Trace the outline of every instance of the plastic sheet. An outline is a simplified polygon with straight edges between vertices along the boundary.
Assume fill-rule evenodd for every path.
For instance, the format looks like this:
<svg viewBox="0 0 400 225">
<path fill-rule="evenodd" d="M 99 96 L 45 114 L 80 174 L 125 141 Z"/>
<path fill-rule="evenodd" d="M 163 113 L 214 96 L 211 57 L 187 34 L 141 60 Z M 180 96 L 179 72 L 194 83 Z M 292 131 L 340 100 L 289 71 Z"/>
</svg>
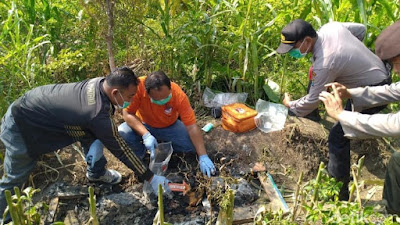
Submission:
<svg viewBox="0 0 400 225">
<path fill-rule="evenodd" d="M 257 128 L 266 133 L 283 129 L 286 119 L 288 113 L 288 109 L 284 105 L 280 104 L 273 103 L 260 99 L 259 98 L 256 104 L 256 110 L 259 114 L 255 117 L 255 121 Z"/>
<path fill-rule="evenodd" d="M 212 108 L 213 107 L 219 107 L 230 104 L 235 103 L 239 103 L 237 102 L 243 103 L 247 100 L 248 93 L 220 93 L 216 94 L 209 88 L 207 86 L 203 94 L 203 101 L 206 107 Z"/>
</svg>

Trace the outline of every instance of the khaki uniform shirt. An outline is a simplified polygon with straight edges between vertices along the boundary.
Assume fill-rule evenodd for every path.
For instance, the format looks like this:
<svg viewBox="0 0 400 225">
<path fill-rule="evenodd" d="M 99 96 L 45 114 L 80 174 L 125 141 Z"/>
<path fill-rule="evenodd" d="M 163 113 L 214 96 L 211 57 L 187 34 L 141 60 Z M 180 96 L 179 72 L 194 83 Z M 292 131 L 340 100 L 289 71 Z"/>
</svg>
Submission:
<svg viewBox="0 0 400 225">
<path fill-rule="evenodd" d="M 365 27 L 361 24 L 332 22 L 321 27 L 318 32 L 318 38 L 314 46 L 313 52 L 313 74 L 309 94 L 299 99 L 289 103 L 290 110 L 299 116 L 305 116 L 318 107 L 320 101 L 318 97 L 321 91 L 325 90 L 324 84 L 336 81 L 350 88 L 361 87 L 377 84 L 383 81 L 388 77 L 388 73 L 383 62 L 361 42 L 365 33 Z"/>
<path fill-rule="evenodd" d="M 361 138 L 390 136 L 393 137 L 400 136 L 400 112 L 388 114 L 375 114 L 373 115 L 361 114 L 357 112 L 343 111 L 339 116 L 339 120 L 341 123 L 346 137 L 353 138 Z M 348 89 L 352 96 L 354 107 L 356 111 L 361 111 L 367 108 L 386 104 L 400 100 L 400 81 L 394 84 L 381 86 L 361 88 Z"/>
</svg>

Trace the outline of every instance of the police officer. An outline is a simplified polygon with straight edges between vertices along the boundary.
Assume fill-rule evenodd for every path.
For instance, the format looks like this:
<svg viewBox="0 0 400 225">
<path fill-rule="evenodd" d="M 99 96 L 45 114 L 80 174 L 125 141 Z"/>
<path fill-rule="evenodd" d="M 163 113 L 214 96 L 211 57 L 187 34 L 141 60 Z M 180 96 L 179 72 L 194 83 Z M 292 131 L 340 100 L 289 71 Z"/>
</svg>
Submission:
<svg viewBox="0 0 400 225">
<path fill-rule="evenodd" d="M 390 82 L 389 74 L 383 62 L 362 43 L 366 29 L 364 25 L 355 23 L 347 23 L 331 22 L 322 26 L 317 33 L 308 22 L 298 19 L 291 22 L 281 30 L 281 43 L 276 51 L 281 54 L 286 53 L 296 59 L 305 57 L 308 53 L 312 53 L 312 64 L 313 70 L 309 93 L 305 96 L 297 100 L 292 101 L 286 92 L 282 103 L 288 107 L 291 112 L 298 116 L 305 116 L 317 108 L 320 101 L 318 97 L 321 92 L 326 89 L 325 84 L 336 81 L 344 84 L 350 87 L 358 87 L 374 85 L 382 85 Z M 336 123 L 332 128 L 330 132 L 328 141 L 329 149 L 329 157 L 328 170 L 330 174 L 338 180 L 344 182 L 338 198 L 342 200 L 348 199 L 349 194 L 348 187 L 350 172 L 350 140 L 345 137 L 340 123 Z M 380 111 L 384 106 L 366 110 L 364 113 L 372 114 Z M 349 101 L 345 108 L 350 109 L 351 105 Z"/>
<path fill-rule="evenodd" d="M 346 137 L 353 138 L 383 137 L 385 136 L 400 137 L 400 112 L 387 114 L 382 114 L 368 115 L 361 113 L 343 110 L 342 103 L 342 98 L 351 98 L 353 102 L 355 110 L 361 110 L 368 107 L 386 104 L 400 100 L 400 82 L 383 86 L 359 88 L 348 89 L 343 85 L 339 83 L 333 83 L 325 85 L 333 88 L 333 95 L 325 91 L 320 94 L 320 98 L 324 103 L 327 111 L 329 115 L 339 121 L 342 125 Z M 377 39 L 376 44 L 376 53 L 382 60 L 386 61 L 393 67 L 395 72 L 400 76 L 400 20 L 384 30 Z M 386 200 L 388 204 L 388 212 L 400 215 L 400 152 L 394 152 L 387 167 L 383 196 Z"/>
</svg>

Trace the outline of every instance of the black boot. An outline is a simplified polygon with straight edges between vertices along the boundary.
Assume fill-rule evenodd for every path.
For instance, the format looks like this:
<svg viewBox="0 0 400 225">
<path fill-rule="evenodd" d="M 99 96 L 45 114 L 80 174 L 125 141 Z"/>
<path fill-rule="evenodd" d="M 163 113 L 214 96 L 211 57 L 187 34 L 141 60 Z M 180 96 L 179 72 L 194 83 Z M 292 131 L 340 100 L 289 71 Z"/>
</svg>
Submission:
<svg viewBox="0 0 400 225">
<path fill-rule="evenodd" d="M 349 186 L 349 180 L 347 179 L 337 179 L 337 181 L 339 181 L 343 183 L 343 184 L 339 192 L 339 196 L 338 196 L 340 201 L 348 201 L 349 199 L 349 189 L 348 184 Z"/>
</svg>

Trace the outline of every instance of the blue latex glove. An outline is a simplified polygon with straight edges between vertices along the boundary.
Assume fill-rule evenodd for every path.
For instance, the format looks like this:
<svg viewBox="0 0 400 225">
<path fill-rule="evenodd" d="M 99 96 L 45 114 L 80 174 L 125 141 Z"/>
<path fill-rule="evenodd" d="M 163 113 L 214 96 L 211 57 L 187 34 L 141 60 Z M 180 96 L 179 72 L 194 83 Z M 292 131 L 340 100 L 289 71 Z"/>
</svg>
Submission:
<svg viewBox="0 0 400 225">
<path fill-rule="evenodd" d="M 157 141 L 155 137 L 150 134 L 150 132 L 148 132 L 142 136 L 143 142 L 143 143 L 145 146 L 150 152 L 150 158 L 153 159 L 154 159 L 155 155 L 155 148 L 157 148 Z"/>
<path fill-rule="evenodd" d="M 207 175 L 209 177 L 215 174 L 215 167 L 213 163 L 210 159 L 207 154 L 203 155 L 202 155 L 199 157 L 200 169 L 202 173 Z"/>
<path fill-rule="evenodd" d="M 154 175 L 150 183 L 151 186 L 155 194 L 158 196 L 158 187 L 160 183 L 163 189 L 164 193 L 168 193 L 172 191 L 170 189 L 168 185 L 168 184 L 170 181 L 163 176 Z"/>
</svg>

